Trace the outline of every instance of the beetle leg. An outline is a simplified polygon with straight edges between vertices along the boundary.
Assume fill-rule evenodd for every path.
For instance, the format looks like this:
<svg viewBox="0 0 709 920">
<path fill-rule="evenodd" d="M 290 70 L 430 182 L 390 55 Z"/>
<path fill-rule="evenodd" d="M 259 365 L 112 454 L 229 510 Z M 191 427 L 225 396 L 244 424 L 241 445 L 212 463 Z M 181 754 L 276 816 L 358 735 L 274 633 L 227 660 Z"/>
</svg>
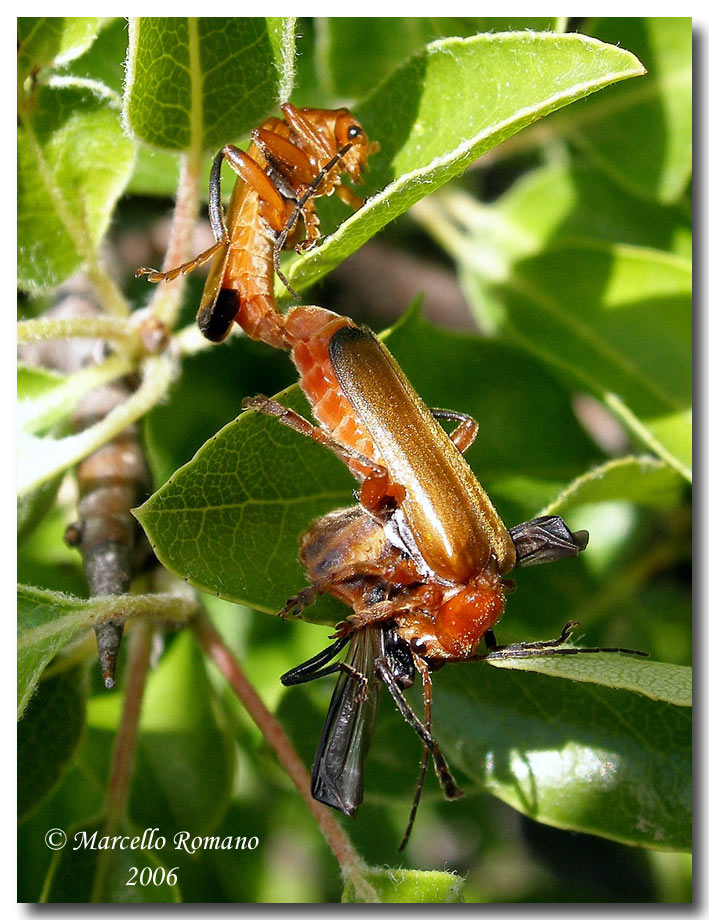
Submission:
<svg viewBox="0 0 709 920">
<path fill-rule="evenodd" d="M 424 743 L 421 760 L 418 779 L 410 812 L 409 820 L 401 842 L 398 848 L 398 852 L 402 852 L 406 846 L 411 833 L 417 812 L 427 772 L 429 755 L 429 747 Z M 432 729 L 432 685 L 429 667 L 425 660 L 413 653 L 414 663 L 421 677 L 423 690 L 424 706 L 424 724 L 430 735 Z"/>
<path fill-rule="evenodd" d="M 314 247 L 317 243 L 320 237 L 320 223 L 316 208 L 314 199 L 310 198 L 302 205 L 301 214 L 304 223 L 305 231 L 305 239 L 297 244 L 295 248 L 298 253 L 303 253 Z"/>
<path fill-rule="evenodd" d="M 440 784 L 447 799 L 453 799 L 461 797 L 463 793 L 456 783 L 451 774 L 445 759 L 437 743 L 426 727 L 419 719 L 410 707 L 397 683 L 385 658 L 380 658 L 374 661 L 374 671 L 386 686 L 395 704 L 403 717 L 416 732 L 424 743 L 431 754 Z"/>
<path fill-rule="evenodd" d="M 286 603 L 283 608 L 279 611 L 278 616 L 283 619 L 287 619 L 290 616 L 299 618 L 304 608 L 313 604 L 316 599 L 319 592 L 316 587 L 310 586 L 299 592 L 295 595 L 287 599 Z"/>
<path fill-rule="evenodd" d="M 201 265 L 209 261 L 220 251 L 226 249 L 227 243 L 225 240 L 219 240 L 209 248 L 191 260 L 181 265 L 167 271 L 161 271 L 148 267 L 141 267 L 136 270 L 135 277 L 147 276 L 147 281 L 153 283 L 172 281 L 181 275 L 188 274 Z"/>
<path fill-rule="evenodd" d="M 405 495 L 405 489 L 391 480 L 388 470 L 382 467 L 373 466 L 360 487 L 359 500 L 363 507 L 375 515 L 383 511 L 393 511 L 395 507 L 401 504 Z"/>
<path fill-rule="evenodd" d="M 284 199 L 272 181 L 255 161 L 244 152 L 232 145 L 226 145 L 216 155 L 210 172 L 208 206 L 210 223 L 216 240 L 214 245 L 190 261 L 164 272 L 160 272 L 148 267 L 141 267 L 136 272 L 136 277 L 146 275 L 148 281 L 154 283 L 173 280 L 179 276 L 190 272 L 211 259 L 215 254 L 228 245 L 229 235 L 224 218 L 221 200 L 221 168 L 222 160 L 226 159 L 239 178 L 254 188 L 262 202 L 261 211 L 275 232 L 280 232 L 285 224 L 288 216 Z"/>
<path fill-rule="evenodd" d="M 308 682 L 317 679 L 332 671 L 324 667 L 330 661 L 344 648 L 351 639 L 351 634 L 338 639 L 324 650 L 312 658 L 290 670 L 280 678 L 285 687 Z"/>
<path fill-rule="evenodd" d="M 570 637 L 574 628 L 579 625 L 578 621 L 570 621 L 565 624 L 559 637 L 554 639 L 531 642 L 523 642 L 493 647 L 483 654 L 469 656 L 457 660 L 486 660 L 524 658 L 540 656 L 546 656 L 584 654 L 594 654 L 602 652 L 626 654 L 647 657 L 647 652 L 617 647 L 593 647 L 589 648 L 561 647 Z"/>
<path fill-rule="evenodd" d="M 355 210 L 359 209 L 364 205 L 364 200 L 358 196 L 347 186 L 343 184 L 338 184 L 336 187 L 335 192 L 340 199 L 346 204 L 350 206 Z"/>
<path fill-rule="evenodd" d="M 329 145 L 304 114 L 290 103 L 286 102 L 280 106 L 285 121 L 305 146 L 315 154 L 318 159 L 331 156 L 335 145 Z"/>
<path fill-rule="evenodd" d="M 458 412 L 453 410 L 435 409 L 430 410 L 437 420 L 457 421 L 459 423 L 455 430 L 449 435 L 450 439 L 462 455 L 464 454 L 474 441 L 478 433 L 479 425 L 477 421 L 467 414 Z"/>
<path fill-rule="evenodd" d="M 314 178 L 312 182 L 296 202 L 293 210 L 286 221 L 275 243 L 273 255 L 275 272 L 281 281 L 293 296 L 298 297 L 297 293 L 291 287 L 280 266 L 280 253 L 285 245 L 291 230 L 302 213 L 305 205 L 312 198 L 323 181 L 347 152 L 351 149 L 351 144 L 347 144 L 331 158 Z"/>
<path fill-rule="evenodd" d="M 281 682 L 286 686 L 309 682 L 334 673 L 344 673 L 358 682 L 359 689 L 355 697 L 357 702 L 363 702 L 367 699 L 369 691 L 369 681 L 367 677 L 355 668 L 346 662 L 338 662 L 331 665 L 323 666 L 337 654 L 341 651 L 345 644 L 351 639 L 348 635 L 345 640 L 340 639 L 313 658 L 288 672 L 281 677 Z"/>
<path fill-rule="evenodd" d="M 232 145 L 226 145 L 218 153 L 214 162 L 210 179 L 209 206 L 210 221 L 214 234 L 219 238 L 219 226 L 223 234 L 227 236 L 221 206 L 220 181 L 220 172 L 221 160 L 225 159 L 237 175 L 241 179 L 255 190 L 262 202 L 262 212 L 274 230 L 280 233 L 286 221 L 286 207 L 283 197 L 273 182 L 260 166 L 246 153 Z"/>
<path fill-rule="evenodd" d="M 260 395 L 254 397 L 246 398 L 242 403 L 242 408 L 249 409 L 277 418 L 284 425 L 328 448 L 346 463 L 353 460 L 367 471 L 367 478 L 380 479 L 385 476 L 388 480 L 388 472 L 384 468 L 356 450 L 337 441 L 322 429 L 316 427 L 306 419 L 272 399 Z"/>
<path fill-rule="evenodd" d="M 285 174 L 290 184 L 309 185 L 315 176 L 315 171 L 307 155 L 304 151 L 289 140 L 271 131 L 262 127 L 253 130 L 251 136 L 254 144 L 260 149 L 264 156 L 281 174 Z"/>
<path fill-rule="evenodd" d="M 485 632 L 483 637 L 486 647 L 488 651 L 496 649 L 498 647 L 494 632 L 491 628 Z"/>
</svg>

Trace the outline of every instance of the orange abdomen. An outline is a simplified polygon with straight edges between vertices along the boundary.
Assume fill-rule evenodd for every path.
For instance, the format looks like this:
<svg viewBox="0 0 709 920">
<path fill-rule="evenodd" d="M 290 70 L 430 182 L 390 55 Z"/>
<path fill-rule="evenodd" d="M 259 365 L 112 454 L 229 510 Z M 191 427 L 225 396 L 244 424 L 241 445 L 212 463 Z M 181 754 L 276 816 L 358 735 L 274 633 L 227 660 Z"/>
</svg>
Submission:
<svg viewBox="0 0 709 920">
<path fill-rule="evenodd" d="M 230 247 L 219 296 L 223 298 L 233 298 L 238 309 L 236 320 L 248 336 L 279 348 L 288 348 L 284 330 L 284 317 L 278 312 L 274 298 L 273 285 L 274 268 L 272 231 L 267 222 L 262 216 L 260 197 L 243 182 L 231 215 Z"/>
<path fill-rule="evenodd" d="M 351 447 L 375 462 L 379 462 L 379 453 L 366 429 L 359 423 L 334 374 L 328 350 L 330 339 L 334 333 L 344 325 L 354 325 L 352 320 L 318 307 L 295 307 L 287 314 L 286 321 L 287 336 L 292 346 L 292 357 L 300 376 L 300 385 L 312 407 L 313 414 L 322 427 L 342 444 Z M 368 473 L 354 461 L 350 461 L 350 469 L 360 480 Z"/>
</svg>

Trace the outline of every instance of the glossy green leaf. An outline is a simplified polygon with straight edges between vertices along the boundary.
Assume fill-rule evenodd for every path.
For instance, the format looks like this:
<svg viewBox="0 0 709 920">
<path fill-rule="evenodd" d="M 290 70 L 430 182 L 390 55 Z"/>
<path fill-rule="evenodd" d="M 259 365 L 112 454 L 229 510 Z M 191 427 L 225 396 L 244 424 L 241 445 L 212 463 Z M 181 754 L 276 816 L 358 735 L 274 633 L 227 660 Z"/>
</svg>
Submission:
<svg viewBox="0 0 709 920">
<path fill-rule="evenodd" d="M 583 30 L 604 41 L 618 44 L 637 55 L 648 70 L 643 80 L 616 87 L 560 114 L 550 123 L 533 128 L 499 151 L 502 156 L 527 152 L 550 141 L 565 138 L 603 171 L 613 184 L 638 197 L 668 204 L 678 202 L 686 190 L 692 166 L 692 21 L 687 17 L 610 17 L 585 22 Z"/>
<path fill-rule="evenodd" d="M 267 419 L 247 412 L 221 430 L 200 449 L 193 460 L 177 472 L 135 513 L 162 564 L 194 586 L 225 598 L 271 612 L 279 611 L 287 597 L 305 585 L 297 559 L 298 538 L 309 522 L 335 507 L 352 502 L 352 478 L 332 455 L 309 442 L 301 444 L 282 425 L 267 425 Z M 287 401 L 302 412 L 306 402 L 302 399 Z M 278 460 L 264 469 L 264 458 L 269 456 Z"/>
<path fill-rule="evenodd" d="M 190 463 L 180 469 L 135 513 L 164 565 L 197 587 L 225 598 L 271 612 L 279 610 L 287 597 L 304 587 L 304 576 L 297 561 L 299 536 L 318 515 L 353 502 L 354 479 L 331 453 L 270 419 L 245 412 L 204 445 Z M 537 492 L 511 509 L 521 519 L 539 509 L 540 494 L 549 502 L 572 477 L 580 474 L 598 455 L 572 414 L 567 396 L 537 362 L 509 346 L 443 332 L 412 318 L 386 340 L 426 402 L 473 413 L 481 424 L 480 434 L 468 457 L 494 498 L 496 485 L 523 469 L 537 484 Z M 330 602 L 323 598 L 308 615 L 319 621 L 339 616 Z M 305 400 L 288 395 L 287 403 L 304 412 Z"/>
<path fill-rule="evenodd" d="M 392 74 L 356 112 L 369 136 L 379 142 L 382 150 L 372 158 L 367 191 L 379 190 L 350 220 L 319 247 L 297 261 L 291 276 L 297 287 L 324 275 L 388 223 L 420 199 L 456 175 L 478 157 L 534 121 L 611 83 L 641 74 L 644 68 L 631 53 L 577 34 L 516 32 L 478 35 L 467 39 L 446 39 L 433 43 Z"/>
<path fill-rule="evenodd" d="M 132 134 L 146 143 L 171 150 L 209 150 L 245 136 L 281 102 L 289 97 L 294 77 L 294 19 L 258 17 L 216 18 L 141 17 L 131 20 L 125 103 L 126 120 Z"/>
<path fill-rule="evenodd" d="M 20 83 L 32 72 L 51 65 L 61 65 L 82 54 L 96 39 L 102 20 L 97 17 L 18 17 L 17 23 L 18 57 L 18 83 Z"/>
<path fill-rule="evenodd" d="M 410 904 L 425 903 L 446 904 L 463 902 L 462 891 L 464 879 L 451 872 L 380 868 L 369 867 L 361 873 L 361 879 L 371 887 L 374 897 L 365 898 L 357 895 L 355 884 L 351 881 L 346 882 L 342 898 L 342 903 L 403 903 Z"/>
<path fill-rule="evenodd" d="M 148 680 L 141 710 L 141 732 L 136 758 L 129 813 L 138 827 L 161 827 L 161 832 L 171 838 L 177 832 L 187 830 L 193 837 L 211 833 L 227 808 L 234 774 L 233 744 L 228 735 L 222 731 L 215 716 L 211 689 L 205 670 L 204 659 L 188 631 L 183 631 L 172 644 Z"/>
<path fill-rule="evenodd" d="M 536 820 L 580 832 L 590 833 L 652 848 L 687 848 L 691 821 L 691 691 L 691 669 L 617 653 L 511 660 L 486 663 L 452 663 L 433 676 L 433 731 L 467 795 L 488 791 Z M 391 846 L 403 832 L 420 751 L 418 739 L 384 693 L 365 773 L 366 796 L 357 821 L 378 825 L 381 802 L 402 802 L 402 824 L 393 830 Z M 278 710 L 278 720 L 290 730 L 305 761 L 313 758 L 333 684 L 325 680 L 287 691 Z M 506 619 L 518 621 L 519 602 L 528 599 L 529 591 L 520 583 Z M 434 779 L 430 780 L 422 814 L 442 796 Z M 406 692 L 410 703 L 421 712 L 419 685 Z M 461 807 L 458 802 L 445 805 L 445 815 Z M 385 825 L 379 833 L 389 842 L 390 832 Z M 582 638 L 574 644 L 580 647 L 590 644 Z M 564 795 L 554 797 L 556 784 Z"/>
<path fill-rule="evenodd" d="M 448 667 L 436 676 L 435 721 L 439 742 L 451 760 L 460 781 L 463 775 L 536 820 L 556 826 L 657 849 L 688 849 L 691 845 L 691 713 L 688 709 L 622 690 L 535 674 L 485 667 L 473 673 L 468 665 Z"/>
<path fill-rule="evenodd" d="M 18 133 L 18 285 L 33 293 L 49 290 L 65 279 L 86 261 L 92 260 L 107 229 L 115 203 L 127 183 L 133 164 L 133 145 L 122 129 L 117 99 L 98 84 L 39 85 L 20 111 L 20 127 Z"/>
<path fill-rule="evenodd" d="M 23 767 L 18 773 L 18 817 L 21 821 L 44 800 L 49 796 L 67 769 L 81 739 L 85 721 L 86 687 L 82 669 L 75 667 L 55 674 L 40 682 L 37 692 L 31 700 L 18 726 L 18 761 Z"/>
</svg>

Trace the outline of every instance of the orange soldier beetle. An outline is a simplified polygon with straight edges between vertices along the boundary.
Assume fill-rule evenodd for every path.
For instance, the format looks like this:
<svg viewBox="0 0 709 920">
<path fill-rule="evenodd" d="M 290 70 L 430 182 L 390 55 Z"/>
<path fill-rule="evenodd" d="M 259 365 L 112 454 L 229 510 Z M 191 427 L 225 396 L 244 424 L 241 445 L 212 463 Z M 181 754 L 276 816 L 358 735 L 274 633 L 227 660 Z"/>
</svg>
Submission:
<svg viewBox="0 0 709 920">
<path fill-rule="evenodd" d="M 346 108 L 336 110 L 299 108 L 285 102 L 281 107 L 283 118 L 271 117 L 252 133 L 252 140 L 247 153 L 230 144 L 220 149 L 213 163 L 209 185 L 209 218 L 216 241 L 212 247 L 186 263 L 163 273 L 150 268 L 138 268 L 136 276 L 146 275 L 149 282 L 170 281 L 213 259 L 197 314 L 198 327 L 210 341 L 220 342 L 227 336 L 235 320 L 249 336 L 278 348 L 289 348 L 294 343 L 288 329 L 288 318 L 278 312 L 274 296 L 273 279 L 274 269 L 290 292 L 295 296 L 280 268 L 280 252 L 286 245 L 302 252 L 318 243 L 319 225 L 314 198 L 335 194 L 356 210 L 364 203 L 341 179 L 346 172 L 354 182 L 360 181 L 369 156 L 380 148 L 369 142 L 361 126 Z M 221 206 L 221 164 L 224 159 L 239 176 L 225 218 Z M 296 231 L 299 220 L 304 224 L 305 239 L 298 243 Z"/>
<path fill-rule="evenodd" d="M 415 816 L 429 753 L 446 797 L 455 798 L 461 794 L 431 733 L 431 670 L 449 661 L 600 651 L 596 649 L 561 648 L 575 624 L 566 624 L 559 639 L 497 647 L 492 629 L 501 616 L 511 584 L 503 578 L 516 566 L 527 566 L 578 555 L 588 543 L 586 531 L 572 533 L 558 515 L 538 518 L 508 530 L 462 455 L 477 435 L 477 421 L 461 413 L 427 409 L 385 346 L 367 330 L 317 308 L 294 308 L 291 314 L 313 328 L 294 346 L 293 357 L 320 428 L 264 396 L 246 400 L 243 405 L 276 417 L 283 423 L 333 449 L 361 482 L 360 505 L 335 512 L 314 523 L 301 540 L 301 559 L 312 585 L 288 602 L 281 614 L 298 613 L 320 593 L 328 591 L 354 611 L 339 628 L 333 646 L 283 676 L 286 686 L 340 671 L 311 775 L 313 797 L 348 814 L 354 814 L 362 799 L 362 769 L 378 704 L 379 682 L 385 683 L 398 709 L 424 742 L 424 757 L 404 846 Z M 424 723 L 413 713 L 402 693 L 420 673 L 424 689 Z M 437 418 L 458 421 L 458 426 L 449 436 L 438 423 Z M 351 641 L 345 662 L 327 665 Z M 489 646 L 486 654 L 475 654 L 482 639 Z"/>
</svg>

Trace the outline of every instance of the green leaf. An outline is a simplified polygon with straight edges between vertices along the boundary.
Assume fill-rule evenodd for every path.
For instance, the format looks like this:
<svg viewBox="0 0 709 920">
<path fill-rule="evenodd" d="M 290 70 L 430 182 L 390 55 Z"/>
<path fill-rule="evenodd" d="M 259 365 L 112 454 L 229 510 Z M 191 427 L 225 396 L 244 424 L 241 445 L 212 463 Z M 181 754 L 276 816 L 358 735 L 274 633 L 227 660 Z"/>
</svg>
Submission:
<svg viewBox="0 0 709 920">
<path fill-rule="evenodd" d="M 299 536 L 315 518 L 336 507 L 352 504 L 355 482 L 341 463 L 328 451 L 268 418 L 247 412 L 219 432 L 135 513 L 164 565 L 196 587 L 227 599 L 273 613 L 281 608 L 287 597 L 304 587 L 304 575 L 297 561 Z M 524 469 L 537 486 L 531 499 L 526 495 L 511 511 L 519 521 L 556 496 L 569 479 L 583 472 L 599 456 L 571 413 L 568 397 L 538 363 L 508 345 L 445 333 L 412 318 L 386 340 L 427 403 L 469 412 L 479 419 L 482 428 L 469 458 L 494 499 L 497 484 Z M 343 610 L 324 597 L 307 615 L 317 621 L 337 619 Z M 285 401 L 303 413 L 305 400 L 290 393 Z"/>
<path fill-rule="evenodd" d="M 99 17 L 19 17 L 17 23 L 18 55 L 18 84 L 21 84 L 30 73 L 51 65 L 61 65 L 79 56 L 96 40 L 102 21 Z"/>
<path fill-rule="evenodd" d="M 692 668 L 670 664 L 624 654 L 600 652 L 596 654 L 586 654 L 518 659 L 513 658 L 490 662 L 493 666 L 534 672 L 617 689 L 630 690 L 656 701 L 666 702 L 678 706 L 692 707 Z"/>
<path fill-rule="evenodd" d="M 692 252 L 692 224 L 678 208 L 659 205 L 626 193 L 597 169 L 587 166 L 556 165 L 529 172 L 488 209 L 460 193 L 448 198 L 450 211 L 476 234 L 478 247 L 484 247 L 491 257 L 499 249 L 528 255 L 554 243 L 583 239 L 621 243 L 669 251 L 688 260 Z"/>
<path fill-rule="evenodd" d="M 18 762 L 21 768 L 18 772 L 18 819 L 23 820 L 49 796 L 64 775 L 80 742 L 85 722 L 86 694 L 86 683 L 82 669 L 75 667 L 58 673 L 40 682 L 38 690 L 30 702 L 18 726 Z"/>
<path fill-rule="evenodd" d="M 198 836 L 212 832 L 227 808 L 234 777 L 233 742 L 216 721 L 210 684 L 205 671 L 204 660 L 189 631 L 183 631 L 174 641 L 149 679 L 141 709 L 141 727 L 129 808 L 132 819 L 140 827 L 160 827 L 162 833 L 171 838 L 176 832 L 188 830 L 191 835 Z"/>
<path fill-rule="evenodd" d="M 535 258 L 516 263 L 511 278 L 498 284 L 488 279 L 491 295 L 502 312 L 501 326 L 518 342 L 599 398 L 643 442 L 687 478 L 691 478 L 691 266 L 683 260 L 656 251 L 624 246 L 560 245 Z"/>
<path fill-rule="evenodd" d="M 128 40 L 127 24 L 124 17 L 102 20 L 102 25 L 96 39 L 88 49 L 64 68 L 74 76 L 101 83 L 110 89 L 118 96 L 122 95 L 125 78 L 125 64 Z"/>
<path fill-rule="evenodd" d="M 33 293 L 49 290 L 64 280 L 83 263 L 94 259 L 99 245 L 107 229 L 115 203 L 127 183 L 133 164 L 133 146 L 122 130 L 117 100 L 99 85 L 61 85 L 37 86 L 30 101 L 21 106 L 18 140 L 18 285 Z"/>
<path fill-rule="evenodd" d="M 195 602 L 174 595 L 158 594 L 99 597 L 87 600 L 56 592 L 28 586 L 20 585 L 18 589 L 18 717 L 22 714 L 47 663 L 68 643 L 82 632 L 109 620 L 134 616 L 152 616 L 164 622 L 186 622 L 196 611 Z"/>
<path fill-rule="evenodd" d="M 294 19 L 254 17 L 216 18 L 139 17 L 131 20 L 125 103 L 126 122 L 135 136 L 146 143 L 171 150 L 209 150 L 247 135 L 278 103 L 287 99 L 293 84 Z"/>
<path fill-rule="evenodd" d="M 294 372 L 289 356 L 243 337 L 232 336 L 219 347 L 198 352 L 183 359 L 180 376 L 171 387 L 165 398 L 145 417 L 143 443 L 156 487 L 163 484 L 174 471 L 192 458 L 200 446 L 234 418 L 244 398 L 256 393 L 283 389 L 293 380 Z"/>
<path fill-rule="evenodd" d="M 303 587 L 304 579 L 297 558 L 298 537 L 309 522 L 335 507 L 352 501 L 352 478 L 328 451 L 312 450 L 315 444 L 295 441 L 282 425 L 267 425 L 267 418 L 246 412 L 203 446 L 191 462 L 177 472 L 135 513 L 161 562 L 196 587 L 232 601 L 247 603 L 257 609 L 275 612 L 281 608 L 286 597 Z M 286 401 L 301 412 L 306 408 L 304 399 Z M 278 463 L 264 470 L 264 456 L 278 457 Z"/>
<path fill-rule="evenodd" d="M 599 20 L 592 32 L 599 38 L 631 49 L 647 67 L 647 78 L 636 84 L 615 88 L 602 98 L 591 100 L 580 110 L 568 114 L 569 122 L 556 125 L 565 132 L 617 182 L 636 195 L 666 203 L 678 201 L 685 191 L 692 167 L 692 22 L 690 18 L 672 17 L 613 18 Z"/>
<path fill-rule="evenodd" d="M 18 718 L 21 716 L 33 693 L 46 664 L 71 640 L 90 625 L 89 615 L 86 609 L 86 601 L 58 593 L 25 586 L 18 586 L 18 662 L 17 667 L 18 689 Z"/>
<path fill-rule="evenodd" d="M 573 831 L 596 834 L 626 843 L 660 849 L 689 849 L 691 845 L 691 713 L 688 709 L 623 690 L 569 680 L 562 684 L 554 677 L 484 667 L 472 674 L 468 665 L 446 668 L 436 676 L 434 718 L 439 743 L 459 772 L 535 820 Z"/>
<path fill-rule="evenodd" d="M 368 190 L 380 189 L 361 209 L 316 250 L 297 260 L 291 278 L 297 286 L 312 282 L 330 270 L 406 209 L 459 173 L 474 160 L 537 119 L 614 82 L 644 73 L 643 67 L 632 54 L 578 34 L 515 32 L 436 41 L 398 70 L 356 111 L 370 138 L 380 141 L 381 150 L 371 161 Z"/>
<path fill-rule="evenodd" d="M 650 457 L 629 456 L 612 460 L 585 473 L 574 481 L 544 510 L 545 514 L 558 513 L 572 507 L 596 502 L 627 501 L 636 505 L 670 509 L 678 504 L 685 482 L 674 469 L 667 464 Z"/>
<path fill-rule="evenodd" d="M 18 498 L 17 505 L 17 526 L 18 544 L 26 539 L 53 507 L 63 476 L 60 475 L 53 479 L 47 481 L 34 490 Z"/>
<path fill-rule="evenodd" d="M 433 731 L 466 794 L 490 792 L 537 821 L 649 847 L 686 849 L 691 793 L 691 714 L 687 708 L 691 697 L 691 670 L 623 655 L 598 654 L 514 660 L 484 664 L 450 664 L 433 676 Z M 353 831 L 358 844 L 361 827 L 379 828 L 382 842 L 394 847 L 404 827 L 420 752 L 418 740 L 385 693 L 365 771 L 365 799 Z M 313 757 L 333 684 L 319 681 L 305 687 L 288 689 L 278 709 L 278 719 L 293 736 L 305 761 Z M 402 802 L 399 822 L 392 831 L 381 821 L 382 802 Z M 424 820 L 441 793 L 432 777 L 418 820 Z M 409 701 L 420 713 L 420 690 L 416 686 L 406 693 Z M 455 810 L 467 804 L 446 804 L 444 820 Z M 510 603 L 509 617 L 518 620 L 518 604 Z M 529 593 L 520 585 L 515 601 L 523 600 Z M 557 802 L 554 792 L 556 784 L 562 794 Z"/>
<path fill-rule="evenodd" d="M 429 42 L 448 36 L 465 37 L 484 32 L 496 32 L 527 29 L 543 31 L 554 27 L 555 21 L 553 17 L 366 17 L 338 17 L 320 18 L 316 24 L 316 59 L 321 79 L 329 93 L 334 97 L 360 97 L 366 94 L 393 70 Z"/>
<path fill-rule="evenodd" d="M 464 879 L 452 872 L 368 867 L 360 874 L 363 881 L 371 886 L 375 896 L 372 900 L 358 897 L 355 884 L 350 880 L 346 882 L 342 897 L 342 903 L 431 903 L 442 904 L 463 902 L 463 891 Z"/>
<path fill-rule="evenodd" d="M 492 253 L 486 242 L 478 243 L 478 225 L 471 236 L 454 229 L 449 235 L 452 218 L 442 217 L 437 205 L 426 209 L 426 222 L 458 257 L 468 298 L 481 309 L 484 324 L 506 332 L 511 338 L 606 404 L 632 434 L 686 478 L 691 480 L 691 299 L 691 263 L 657 250 L 589 240 L 563 241 L 529 257 L 517 257 L 521 247 L 512 245 Z"/>
</svg>

